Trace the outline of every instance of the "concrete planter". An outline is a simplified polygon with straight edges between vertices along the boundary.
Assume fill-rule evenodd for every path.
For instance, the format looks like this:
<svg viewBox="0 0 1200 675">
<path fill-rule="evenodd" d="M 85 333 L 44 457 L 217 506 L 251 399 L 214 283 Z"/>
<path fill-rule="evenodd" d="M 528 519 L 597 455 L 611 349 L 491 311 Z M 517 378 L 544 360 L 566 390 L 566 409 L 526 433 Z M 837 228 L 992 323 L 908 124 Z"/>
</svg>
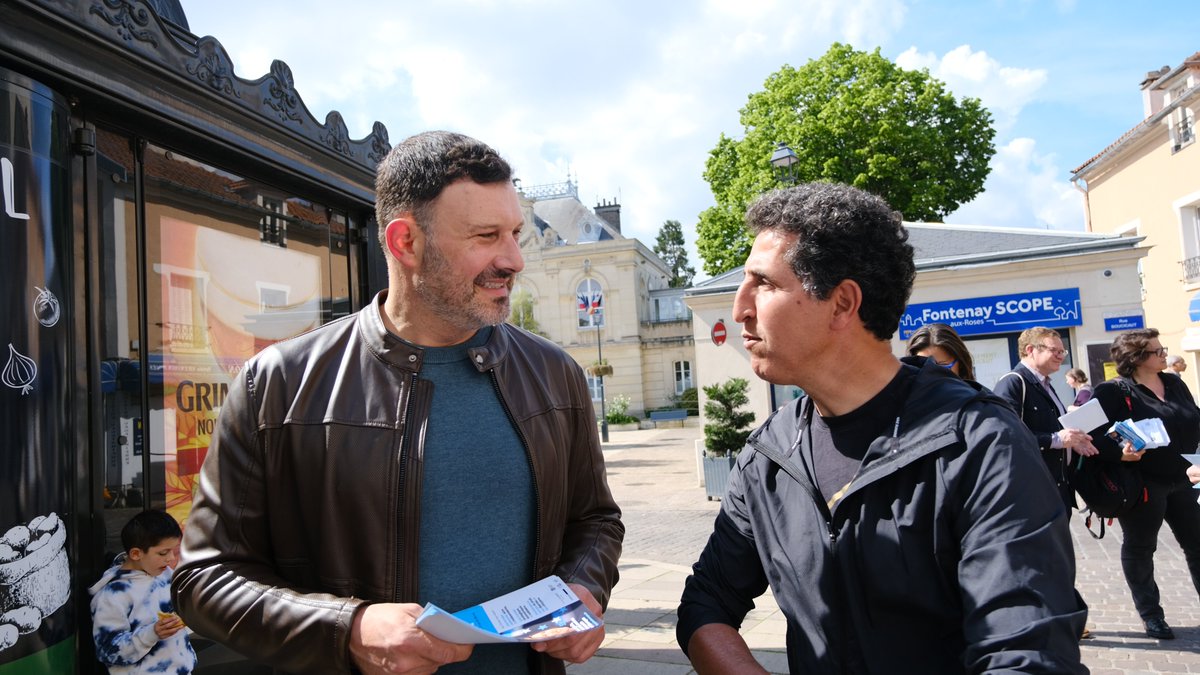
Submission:
<svg viewBox="0 0 1200 675">
<path fill-rule="evenodd" d="M 702 461 L 706 497 L 710 502 L 714 499 L 721 500 L 726 494 L 729 475 L 736 459 L 732 456 L 718 457 L 703 456 Z"/>
</svg>

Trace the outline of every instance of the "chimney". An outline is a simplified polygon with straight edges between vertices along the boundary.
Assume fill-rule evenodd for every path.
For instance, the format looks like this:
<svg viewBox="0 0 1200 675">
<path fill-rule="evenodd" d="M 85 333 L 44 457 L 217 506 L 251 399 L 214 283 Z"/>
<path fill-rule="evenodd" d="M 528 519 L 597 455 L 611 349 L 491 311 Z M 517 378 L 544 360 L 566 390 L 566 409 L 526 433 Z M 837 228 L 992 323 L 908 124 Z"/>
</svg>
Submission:
<svg viewBox="0 0 1200 675">
<path fill-rule="evenodd" d="M 614 199 L 611 203 L 606 200 L 602 200 L 594 209 L 595 214 L 602 219 L 613 229 L 619 234 L 621 233 L 620 208 L 620 204 Z"/>
<path fill-rule="evenodd" d="M 1164 101 L 1166 92 L 1153 86 L 1162 76 L 1170 72 L 1169 66 L 1164 66 L 1156 71 L 1149 71 L 1144 78 L 1140 85 L 1143 93 L 1144 114 L 1144 118 L 1148 118 L 1162 109 L 1164 105 Z"/>
</svg>

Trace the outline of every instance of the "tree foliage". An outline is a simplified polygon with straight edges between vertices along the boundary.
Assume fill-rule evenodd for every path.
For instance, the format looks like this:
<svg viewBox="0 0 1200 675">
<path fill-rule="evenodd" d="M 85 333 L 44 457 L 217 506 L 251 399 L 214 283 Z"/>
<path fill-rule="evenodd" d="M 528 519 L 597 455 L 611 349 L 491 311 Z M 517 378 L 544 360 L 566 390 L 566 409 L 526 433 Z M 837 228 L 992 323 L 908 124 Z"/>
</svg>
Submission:
<svg viewBox="0 0 1200 675">
<path fill-rule="evenodd" d="M 534 300 L 531 292 L 524 289 L 518 289 L 512 295 L 510 302 L 511 309 L 508 323 L 517 326 L 535 334 L 545 337 L 534 315 Z"/>
<path fill-rule="evenodd" d="M 796 69 L 786 65 L 768 77 L 763 90 L 752 94 L 740 114 L 745 133 L 741 141 L 722 135 L 707 159 L 704 176 L 711 186 L 717 205 L 700 214 L 697 247 L 707 273 L 715 275 L 743 264 L 752 242 L 743 225 L 744 212 L 754 197 L 781 184 L 769 162 L 777 141 L 786 143 L 798 156 L 793 169 L 796 181 L 828 181 L 848 184 L 881 196 L 909 221 L 938 221 L 981 193 L 995 149 L 991 115 L 976 98 L 957 99 L 926 70 L 906 71 L 880 55 L 879 48 L 869 54 L 835 42 L 826 54 Z"/>
<path fill-rule="evenodd" d="M 689 286 L 695 274 L 695 269 L 689 265 L 681 223 L 675 220 L 666 220 L 658 233 L 653 250 L 668 266 L 671 270 L 672 275 L 668 285 L 672 288 L 681 288 Z"/>
<path fill-rule="evenodd" d="M 722 457 L 728 455 L 736 455 L 743 447 L 751 431 L 750 427 L 756 416 L 751 412 L 738 410 L 749 402 L 747 393 L 749 384 L 745 378 L 732 378 L 726 382 L 703 387 L 704 391 L 708 399 L 704 406 L 706 421 L 704 428 L 706 450 L 711 457 Z"/>
</svg>

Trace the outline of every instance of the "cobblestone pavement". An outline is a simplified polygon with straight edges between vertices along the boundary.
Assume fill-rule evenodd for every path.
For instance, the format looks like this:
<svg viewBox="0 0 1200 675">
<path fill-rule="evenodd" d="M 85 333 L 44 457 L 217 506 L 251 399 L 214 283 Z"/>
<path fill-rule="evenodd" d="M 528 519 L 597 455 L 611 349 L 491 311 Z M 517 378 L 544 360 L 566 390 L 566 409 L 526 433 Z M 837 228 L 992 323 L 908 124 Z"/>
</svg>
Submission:
<svg viewBox="0 0 1200 675">
<path fill-rule="evenodd" d="M 608 637 L 593 660 L 567 669 L 573 675 L 606 675 L 619 673 L 684 675 L 694 672 L 674 642 L 674 614 L 683 582 L 709 534 L 720 502 L 707 500 L 698 479 L 695 444 L 703 432 L 695 426 L 611 433 L 604 449 L 611 487 L 622 509 L 627 531 L 621 567 L 622 576 L 606 616 Z M 1200 673 L 1200 602 L 1190 582 L 1182 552 L 1165 527 L 1156 558 L 1156 573 L 1168 622 L 1174 627 L 1177 640 L 1161 641 L 1146 638 L 1121 574 L 1119 554 L 1121 531 L 1115 524 L 1101 542 L 1093 539 L 1084 528 L 1082 517 L 1072 523 L 1078 570 L 1077 587 L 1090 606 L 1088 625 L 1094 638 L 1081 642 L 1084 663 L 1097 675 L 1136 675 L 1156 673 Z M 784 622 L 771 598 L 765 597 L 742 629 L 759 662 L 772 673 L 785 673 Z"/>
</svg>

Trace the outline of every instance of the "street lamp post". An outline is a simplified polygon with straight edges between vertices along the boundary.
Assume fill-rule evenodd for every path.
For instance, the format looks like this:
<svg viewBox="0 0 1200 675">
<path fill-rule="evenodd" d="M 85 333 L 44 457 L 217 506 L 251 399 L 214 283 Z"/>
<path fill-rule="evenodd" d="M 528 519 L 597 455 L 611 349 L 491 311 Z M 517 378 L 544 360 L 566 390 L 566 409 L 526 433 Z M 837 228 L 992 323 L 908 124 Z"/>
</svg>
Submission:
<svg viewBox="0 0 1200 675">
<path fill-rule="evenodd" d="M 797 177 L 795 171 L 794 165 L 798 162 L 798 158 L 794 151 L 783 141 L 779 141 L 769 160 L 780 180 L 790 185 L 795 184 Z"/>
<path fill-rule="evenodd" d="M 601 440 L 606 443 L 609 442 L 609 432 L 606 411 L 604 379 L 603 369 L 598 372 L 601 400 Z M 603 360 L 601 343 L 600 328 L 596 321 L 597 311 L 591 312 L 591 320 L 597 336 L 598 365 L 603 366 Z"/>
</svg>

